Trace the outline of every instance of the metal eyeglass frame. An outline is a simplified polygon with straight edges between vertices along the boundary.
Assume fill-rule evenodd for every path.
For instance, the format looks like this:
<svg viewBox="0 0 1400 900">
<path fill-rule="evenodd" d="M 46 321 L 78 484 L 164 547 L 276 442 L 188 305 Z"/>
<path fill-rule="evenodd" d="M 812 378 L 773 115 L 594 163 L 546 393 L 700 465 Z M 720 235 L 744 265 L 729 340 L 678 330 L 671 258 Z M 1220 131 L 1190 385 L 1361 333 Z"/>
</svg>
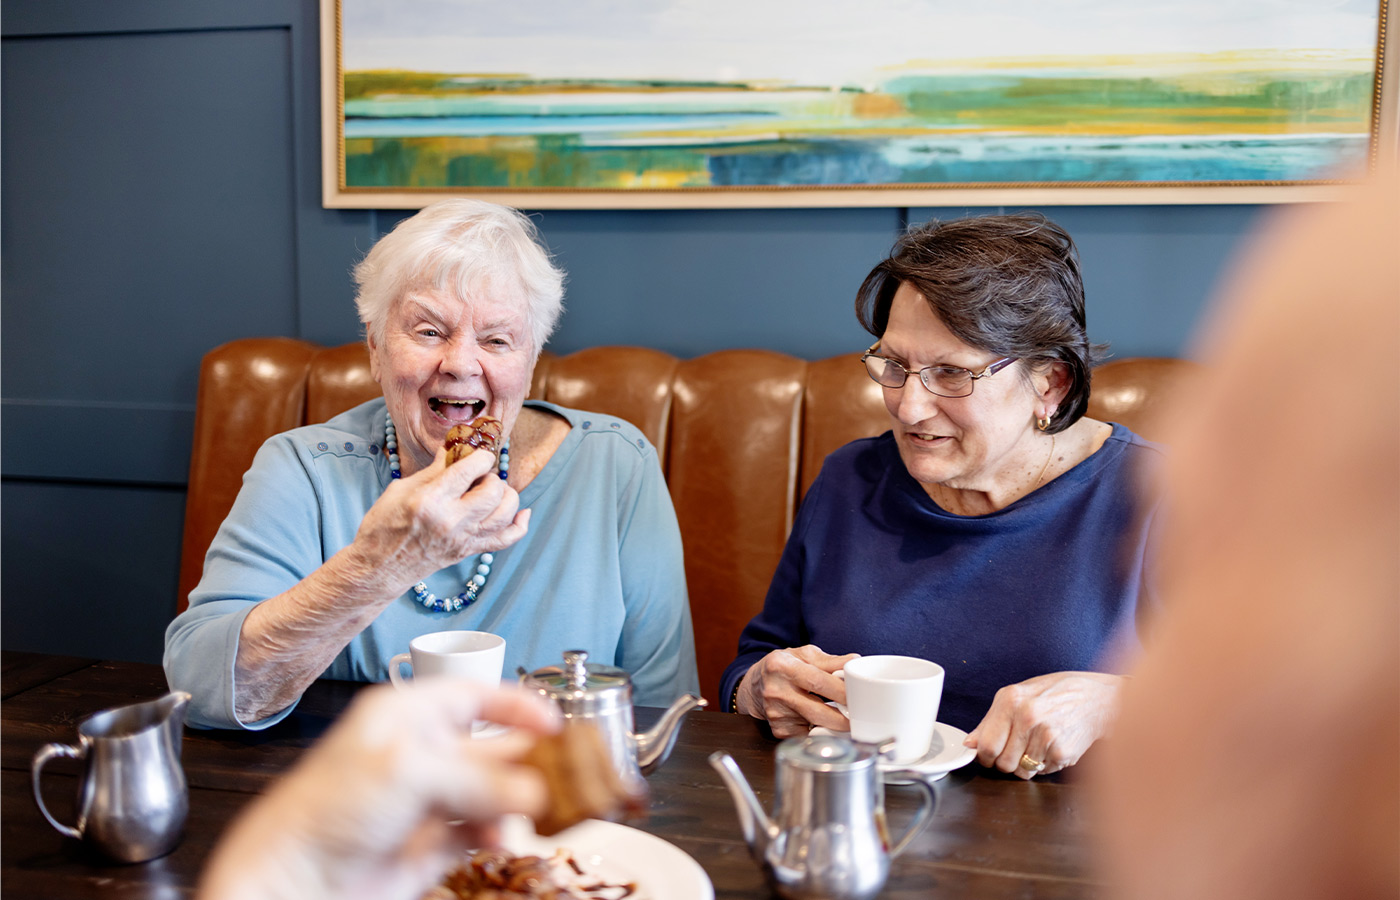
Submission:
<svg viewBox="0 0 1400 900">
<path fill-rule="evenodd" d="M 977 379 L 988 377 L 1017 361 L 1018 357 L 1005 357 L 992 363 L 979 373 L 960 367 L 945 365 L 928 366 L 913 373 L 901 363 L 875 353 L 881 343 L 878 339 L 861 355 L 861 361 L 872 380 L 883 387 L 902 388 L 910 374 L 917 374 L 919 383 L 933 395 L 950 399 L 959 399 L 972 395 Z M 969 379 L 966 393 L 958 394 L 945 394 L 935 390 L 929 384 L 924 374 L 933 369 L 957 369 L 967 373 Z M 872 357 L 882 360 L 887 366 L 893 366 L 904 374 L 899 385 L 889 385 L 879 380 L 870 369 L 866 360 Z"/>
</svg>

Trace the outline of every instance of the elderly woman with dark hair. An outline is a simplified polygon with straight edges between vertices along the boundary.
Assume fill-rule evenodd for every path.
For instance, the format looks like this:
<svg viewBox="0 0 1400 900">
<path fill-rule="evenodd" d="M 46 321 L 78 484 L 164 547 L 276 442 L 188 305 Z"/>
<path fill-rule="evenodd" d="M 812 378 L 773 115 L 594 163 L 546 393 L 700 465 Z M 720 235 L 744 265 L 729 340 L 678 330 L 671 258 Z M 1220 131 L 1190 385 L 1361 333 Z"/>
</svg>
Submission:
<svg viewBox="0 0 1400 900">
<path fill-rule="evenodd" d="M 931 658 L 948 672 L 939 719 L 966 731 L 981 763 L 1027 778 L 1071 766 L 1109 728 L 1117 707 L 1122 677 L 1100 671 L 1131 654 L 1147 602 L 1144 578 L 1153 508 L 1141 501 L 1139 482 L 1159 461 L 1160 451 L 1125 428 L 1085 418 L 1093 350 L 1086 335 L 1083 291 L 1076 250 L 1069 234 L 1039 216 L 994 216 L 930 223 L 907 233 L 861 285 L 856 304 L 860 322 L 878 339 L 862 357 L 871 378 L 881 385 L 892 428 L 880 437 L 855 441 L 829 456 L 802 505 L 762 611 L 745 629 L 721 687 L 734 710 L 767 720 L 778 737 L 800 733 L 814 725 L 845 731 L 846 719 L 825 701 L 846 698 L 839 671 L 855 653 L 888 653 Z"/>
<path fill-rule="evenodd" d="M 204 726 L 263 728 L 285 717 L 315 677 L 384 681 L 389 660 L 419 634 L 452 629 L 489 631 L 506 638 L 506 671 L 559 662 L 565 649 L 586 648 L 591 660 L 629 670 L 638 704 L 663 705 L 698 685 L 678 525 L 653 447 L 636 429 L 621 420 L 526 400 L 535 363 L 561 312 L 563 274 L 551 262 L 526 216 L 480 200 L 447 200 L 425 208 L 378 241 L 356 269 L 357 303 L 381 397 L 319 424 L 274 436 L 259 450 L 234 506 L 211 546 L 189 607 L 167 629 L 165 664 L 170 685 L 193 693 L 189 721 Z M 499 457 L 483 449 L 449 465 L 442 445 L 449 428 L 485 412 L 502 422 L 506 444 Z"/>
</svg>

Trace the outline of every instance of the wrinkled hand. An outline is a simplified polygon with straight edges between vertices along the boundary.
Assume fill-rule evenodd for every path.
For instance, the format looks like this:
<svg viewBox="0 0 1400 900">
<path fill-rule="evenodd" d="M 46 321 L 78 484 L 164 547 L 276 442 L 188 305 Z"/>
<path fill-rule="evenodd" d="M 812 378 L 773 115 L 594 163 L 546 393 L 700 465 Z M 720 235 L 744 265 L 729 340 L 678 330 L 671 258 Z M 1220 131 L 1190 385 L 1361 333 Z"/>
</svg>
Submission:
<svg viewBox="0 0 1400 900">
<path fill-rule="evenodd" d="M 849 723 L 845 716 L 826 704 L 827 699 L 845 703 L 845 683 L 834 674 L 859 654 L 831 656 L 813 645 L 773 651 L 751 667 L 741 680 L 735 711 L 767 720 L 775 737 L 786 737 L 804 734 L 813 726 L 821 726 L 836 731 L 849 731 Z"/>
<path fill-rule="evenodd" d="M 526 534 L 531 511 L 519 509 L 519 493 L 494 474 L 495 456 L 488 451 L 477 451 L 449 466 L 445 450 L 440 449 L 430 467 L 392 482 L 363 518 L 352 546 L 366 569 L 398 593 L 430 573 L 455 564 L 472 555 L 502 549 L 520 540 Z"/>
<path fill-rule="evenodd" d="M 1024 779 L 1059 771 L 1075 764 L 1092 744 L 1107 733 L 1116 717 L 1123 677 L 1091 672 L 1055 672 L 1004 687 L 998 691 L 988 713 L 964 743 L 977 750 L 977 759 L 982 765 L 1013 773 Z M 1021 767 L 1022 755 L 1045 763 L 1045 768 L 1038 772 Z"/>
<path fill-rule="evenodd" d="M 430 678 L 399 691 L 382 685 L 364 690 L 341 719 L 292 772 L 242 814 L 217 848 L 201 883 L 200 900 L 253 897 L 323 900 L 417 898 L 436 882 L 464 849 L 494 842 L 499 817 L 508 813 L 539 814 L 546 800 L 546 788 L 537 770 L 512 764 L 536 735 L 558 729 L 557 713 L 540 697 L 513 690 L 486 690 L 467 682 Z M 472 740 L 469 726 L 478 717 L 523 729 L 493 740 Z"/>
</svg>

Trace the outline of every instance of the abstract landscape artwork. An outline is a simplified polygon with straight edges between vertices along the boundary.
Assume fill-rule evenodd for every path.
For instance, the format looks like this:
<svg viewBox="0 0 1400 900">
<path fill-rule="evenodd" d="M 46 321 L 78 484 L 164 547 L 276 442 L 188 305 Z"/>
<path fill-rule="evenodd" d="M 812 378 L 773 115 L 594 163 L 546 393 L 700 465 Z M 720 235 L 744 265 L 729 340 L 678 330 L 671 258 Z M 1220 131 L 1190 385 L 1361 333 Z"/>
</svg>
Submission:
<svg viewBox="0 0 1400 900">
<path fill-rule="evenodd" d="M 1385 0 L 1192 0 L 1145 5 L 1109 0 L 1013 0 L 971 5 L 960 0 L 580 0 L 501 3 L 496 0 L 324 0 L 326 190 L 328 206 L 420 206 L 445 193 L 485 196 L 536 208 L 580 206 L 933 205 L 947 200 L 1000 202 L 1038 190 L 1067 202 L 1197 202 L 1288 199 L 1287 193 L 1249 194 L 1250 189 L 1305 188 L 1357 177 L 1383 150 L 1381 119 L 1393 114 L 1394 96 L 1382 94 Z"/>
</svg>

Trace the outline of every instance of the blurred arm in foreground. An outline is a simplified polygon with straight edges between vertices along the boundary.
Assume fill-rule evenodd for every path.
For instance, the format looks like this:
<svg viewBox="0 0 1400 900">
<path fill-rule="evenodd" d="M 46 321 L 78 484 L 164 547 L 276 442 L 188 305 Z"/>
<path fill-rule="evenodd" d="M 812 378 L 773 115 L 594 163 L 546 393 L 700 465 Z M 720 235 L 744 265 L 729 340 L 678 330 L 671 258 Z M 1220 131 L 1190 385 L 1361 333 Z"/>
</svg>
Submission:
<svg viewBox="0 0 1400 900">
<path fill-rule="evenodd" d="M 1133 898 L 1363 898 L 1400 896 L 1400 495 L 1400 188 L 1392 172 L 1342 203 L 1285 212 L 1245 260 L 1228 292 L 1208 387 L 1179 418 L 1171 485 L 1174 510 L 1163 558 L 1167 584 L 1161 627 L 1127 694 L 1116 737 L 1105 745 L 1098 793 L 1109 872 L 1118 896 Z"/>
</svg>

